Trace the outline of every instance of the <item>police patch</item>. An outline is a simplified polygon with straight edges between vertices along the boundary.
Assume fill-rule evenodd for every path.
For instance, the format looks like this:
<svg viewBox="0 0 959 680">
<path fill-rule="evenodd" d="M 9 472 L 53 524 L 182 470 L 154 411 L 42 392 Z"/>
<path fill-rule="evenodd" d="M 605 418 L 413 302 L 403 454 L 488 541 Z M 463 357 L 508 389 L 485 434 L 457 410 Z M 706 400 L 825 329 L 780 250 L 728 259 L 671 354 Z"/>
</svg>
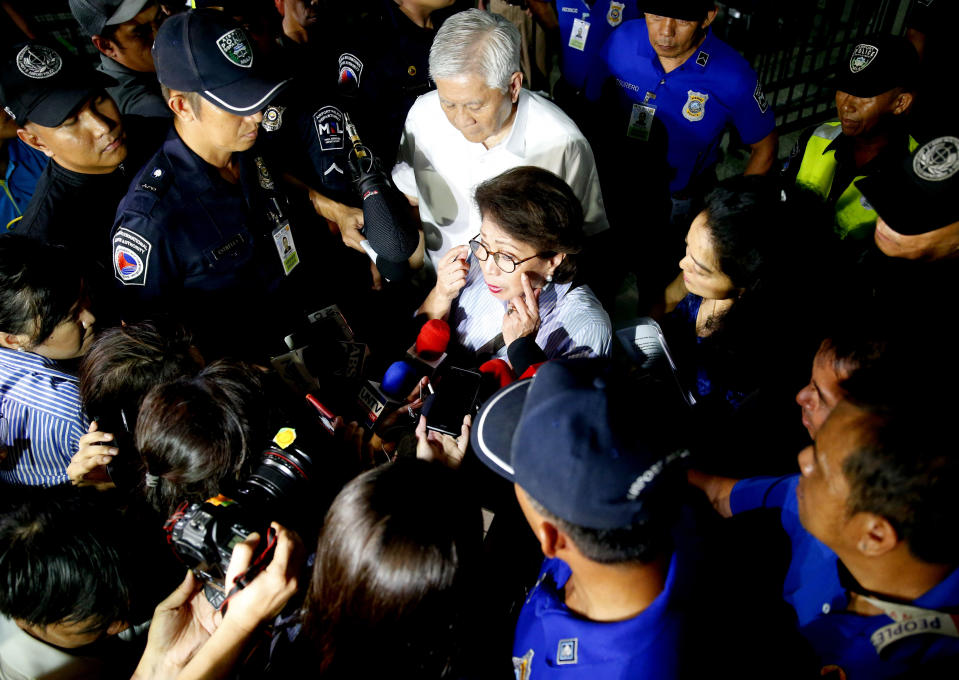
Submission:
<svg viewBox="0 0 959 680">
<path fill-rule="evenodd" d="M 878 47 L 863 43 L 856 46 L 850 59 L 849 66 L 851 73 L 856 74 L 862 71 L 869 66 L 878 54 Z"/>
<path fill-rule="evenodd" d="M 515 680 L 530 680 L 532 659 L 534 655 L 534 650 L 529 649 L 528 652 L 521 657 L 512 657 L 512 661 L 514 672 Z"/>
<path fill-rule="evenodd" d="M 682 113 L 685 118 L 693 123 L 703 119 L 705 112 L 705 105 L 710 95 L 689 90 L 688 93 L 688 98 L 683 108 Z"/>
<path fill-rule="evenodd" d="M 339 56 L 338 63 L 339 68 L 338 83 L 340 86 L 350 90 L 359 89 L 363 68 L 363 62 L 353 54 L 348 53 L 344 53 Z"/>
<path fill-rule="evenodd" d="M 15 59 L 16 66 L 23 75 L 33 79 L 44 79 L 54 76 L 61 70 L 63 62 L 60 56 L 52 49 L 42 45 L 35 44 L 23 47 L 18 53 Z"/>
<path fill-rule="evenodd" d="M 697 56 L 696 60 L 696 64 L 701 67 L 705 67 L 709 61 L 710 55 L 704 51 L 700 51 Z"/>
<path fill-rule="evenodd" d="M 913 169 L 916 175 L 926 181 L 937 182 L 946 180 L 954 176 L 959 170 L 959 138 L 951 136 L 943 136 L 928 142 L 916 152 L 913 158 Z"/>
<path fill-rule="evenodd" d="M 313 119 L 320 146 L 323 151 L 344 149 L 344 133 L 343 116 L 340 110 L 332 106 L 324 106 L 313 115 Z"/>
<path fill-rule="evenodd" d="M 560 665 L 572 664 L 576 664 L 578 660 L 577 656 L 578 638 L 572 638 L 570 639 L 563 639 L 559 641 L 557 651 L 556 663 Z"/>
<path fill-rule="evenodd" d="M 768 109 L 768 103 L 763 91 L 761 83 L 757 80 L 756 86 L 754 90 L 753 97 L 757 104 L 762 114 L 766 113 Z"/>
<path fill-rule="evenodd" d="M 218 38 L 216 42 L 219 49 L 224 56 L 233 64 L 245 68 L 251 68 L 253 61 L 253 52 L 247 37 L 242 29 L 237 28 L 230 31 Z"/>
<path fill-rule="evenodd" d="M 263 118 L 261 122 L 261 127 L 268 132 L 273 132 L 277 130 L 282 126 L 284 107 L 278 106 L 271 106 L 264 109 Z"/>
<path fill-rule="evenodd" d="M 117 230 L 113 238 L 113 259 L 115 278 L 125 285 L 138 286 L 145 286 L 152 244 L 141 236 L 126 228 L 122 227 Z"/>
<path fill-rule="evenodd" d="M 623 10 L 625 6 L 625 3 L 615 2 L 611 2 L 606 17 L 608 24 L 613 27 L 617 26 L 622 22 L 623 16 Z"/>
</svg>

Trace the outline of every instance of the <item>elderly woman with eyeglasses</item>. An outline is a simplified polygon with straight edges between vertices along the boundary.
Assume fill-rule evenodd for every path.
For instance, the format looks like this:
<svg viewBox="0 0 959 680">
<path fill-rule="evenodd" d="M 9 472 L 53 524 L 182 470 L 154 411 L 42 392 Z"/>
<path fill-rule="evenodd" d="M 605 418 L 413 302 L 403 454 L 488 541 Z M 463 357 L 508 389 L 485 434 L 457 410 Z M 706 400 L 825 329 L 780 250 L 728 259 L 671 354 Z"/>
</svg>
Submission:
<svg viewBox="0 0 959 680">
<path fill-rule="evenodd" d="M 518 375 L 535 363 L 560 357 L 603 356 L 610 354 L 611 328 L 609 317 L 591 290 L 575 281 L 575 257 L 583 244 L 583 213 L 580 203 L 567 184 L 553 173 L 534 167 L 516 167 L 479 185 L 474 194 L 482 219 L 480 231 L 466 246 L 457 246 L 448 251 L 437 266 L 437 283 L 418 311 L 428 317 L 448 319 L 455 338 L 462 347 L 475 353 L 481 360 L 491 356 L 507 359 Z"/>
</svg>

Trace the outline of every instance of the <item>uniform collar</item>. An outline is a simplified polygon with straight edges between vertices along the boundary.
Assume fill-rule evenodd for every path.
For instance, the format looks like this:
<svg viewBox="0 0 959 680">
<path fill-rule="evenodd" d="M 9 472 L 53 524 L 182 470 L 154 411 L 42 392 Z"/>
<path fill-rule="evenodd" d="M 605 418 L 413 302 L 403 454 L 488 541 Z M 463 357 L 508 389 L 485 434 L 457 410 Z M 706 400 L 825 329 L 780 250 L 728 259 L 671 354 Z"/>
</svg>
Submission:
<svg viewBox="0 0 959 680">
<path fill-rule="evenodd" d="M 707 27 L 704 40 L 688 59 L 671 73 L 675 73 L 684 70 L 693 69 L 697 72 L 704 72 L 712 60 L 715 50 L 715 45 L 718 40 L 713 33 L 711 27 Z M 644 24 L 643 32 L 644 40 L 637 41 L 637 57 L 646 58 L 650 60 L 659 73 L 664 74 L 664 70 L 658 56 L 650 43 L 648 29 Z"/>
<path fill-rule="evenodd" d="M 3 347 L 0 347 L 0 362 L 12 366 L 27 370 L 60 373 L 65 379 L 76 380 L 76 376 L 66 371 L 56 360 L 48 358 L 33 352 L 25 351 L 20 352 Z"/>
<path fill-rule="evenodd" d="M 526 133 L 528 117 L 530 94 L 524 87 L 520 91 L 513 123 L 507 139 L 503 142 L 502 146 L 515 155 L 522 158 L 525 157 L 526 145 Z"/>
</svg>

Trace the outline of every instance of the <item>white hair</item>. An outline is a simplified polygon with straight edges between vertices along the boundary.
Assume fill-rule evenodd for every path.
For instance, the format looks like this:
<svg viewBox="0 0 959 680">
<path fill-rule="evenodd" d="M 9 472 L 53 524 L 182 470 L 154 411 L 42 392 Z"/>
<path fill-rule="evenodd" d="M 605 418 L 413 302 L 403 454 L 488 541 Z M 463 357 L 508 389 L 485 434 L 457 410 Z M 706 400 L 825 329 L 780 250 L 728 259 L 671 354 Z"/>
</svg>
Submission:
<svg viewBox="0 0 959 680">
<path fill-rule="evenodd" d="M 503 17 L 476 9 L 470 9 L 455 14 L 446 20 L 435 36 L 430 52 L 429 62 L 430 76 L 433 80 L 452 78 L 473 74 L 481 75 L 488 86 L 506 92 L 513 73 L 520 71 L 520 35 L 516 27 Z"/>
</svg>

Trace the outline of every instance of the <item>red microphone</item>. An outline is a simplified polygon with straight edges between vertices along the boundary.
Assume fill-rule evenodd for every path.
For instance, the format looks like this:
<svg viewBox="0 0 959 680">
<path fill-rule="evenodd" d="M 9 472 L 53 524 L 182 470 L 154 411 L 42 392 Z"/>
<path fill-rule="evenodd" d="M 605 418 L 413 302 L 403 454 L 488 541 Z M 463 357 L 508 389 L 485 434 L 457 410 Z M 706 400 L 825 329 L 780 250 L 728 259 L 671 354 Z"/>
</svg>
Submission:
<svg viewBox="0 0 959 680">
<path fill-rule="evenodd" d="M 497 389 L 507 386 L 517 379 L 513 370 L 507 362 L 502 359 L 495 358 L 487 361 L 478 367 L 479 372 L 490 377 L 495 384 Z"/>
<path fill-rule="evenodd" d="M 446 351 L 450 338 L 451 332 L 448 323 L 441 319 L 431 319 L 424 324 L 420 330 L 414 345 L 416 355 L 426 361 L 432 361 L 438 358 Z"/>
</svg>

